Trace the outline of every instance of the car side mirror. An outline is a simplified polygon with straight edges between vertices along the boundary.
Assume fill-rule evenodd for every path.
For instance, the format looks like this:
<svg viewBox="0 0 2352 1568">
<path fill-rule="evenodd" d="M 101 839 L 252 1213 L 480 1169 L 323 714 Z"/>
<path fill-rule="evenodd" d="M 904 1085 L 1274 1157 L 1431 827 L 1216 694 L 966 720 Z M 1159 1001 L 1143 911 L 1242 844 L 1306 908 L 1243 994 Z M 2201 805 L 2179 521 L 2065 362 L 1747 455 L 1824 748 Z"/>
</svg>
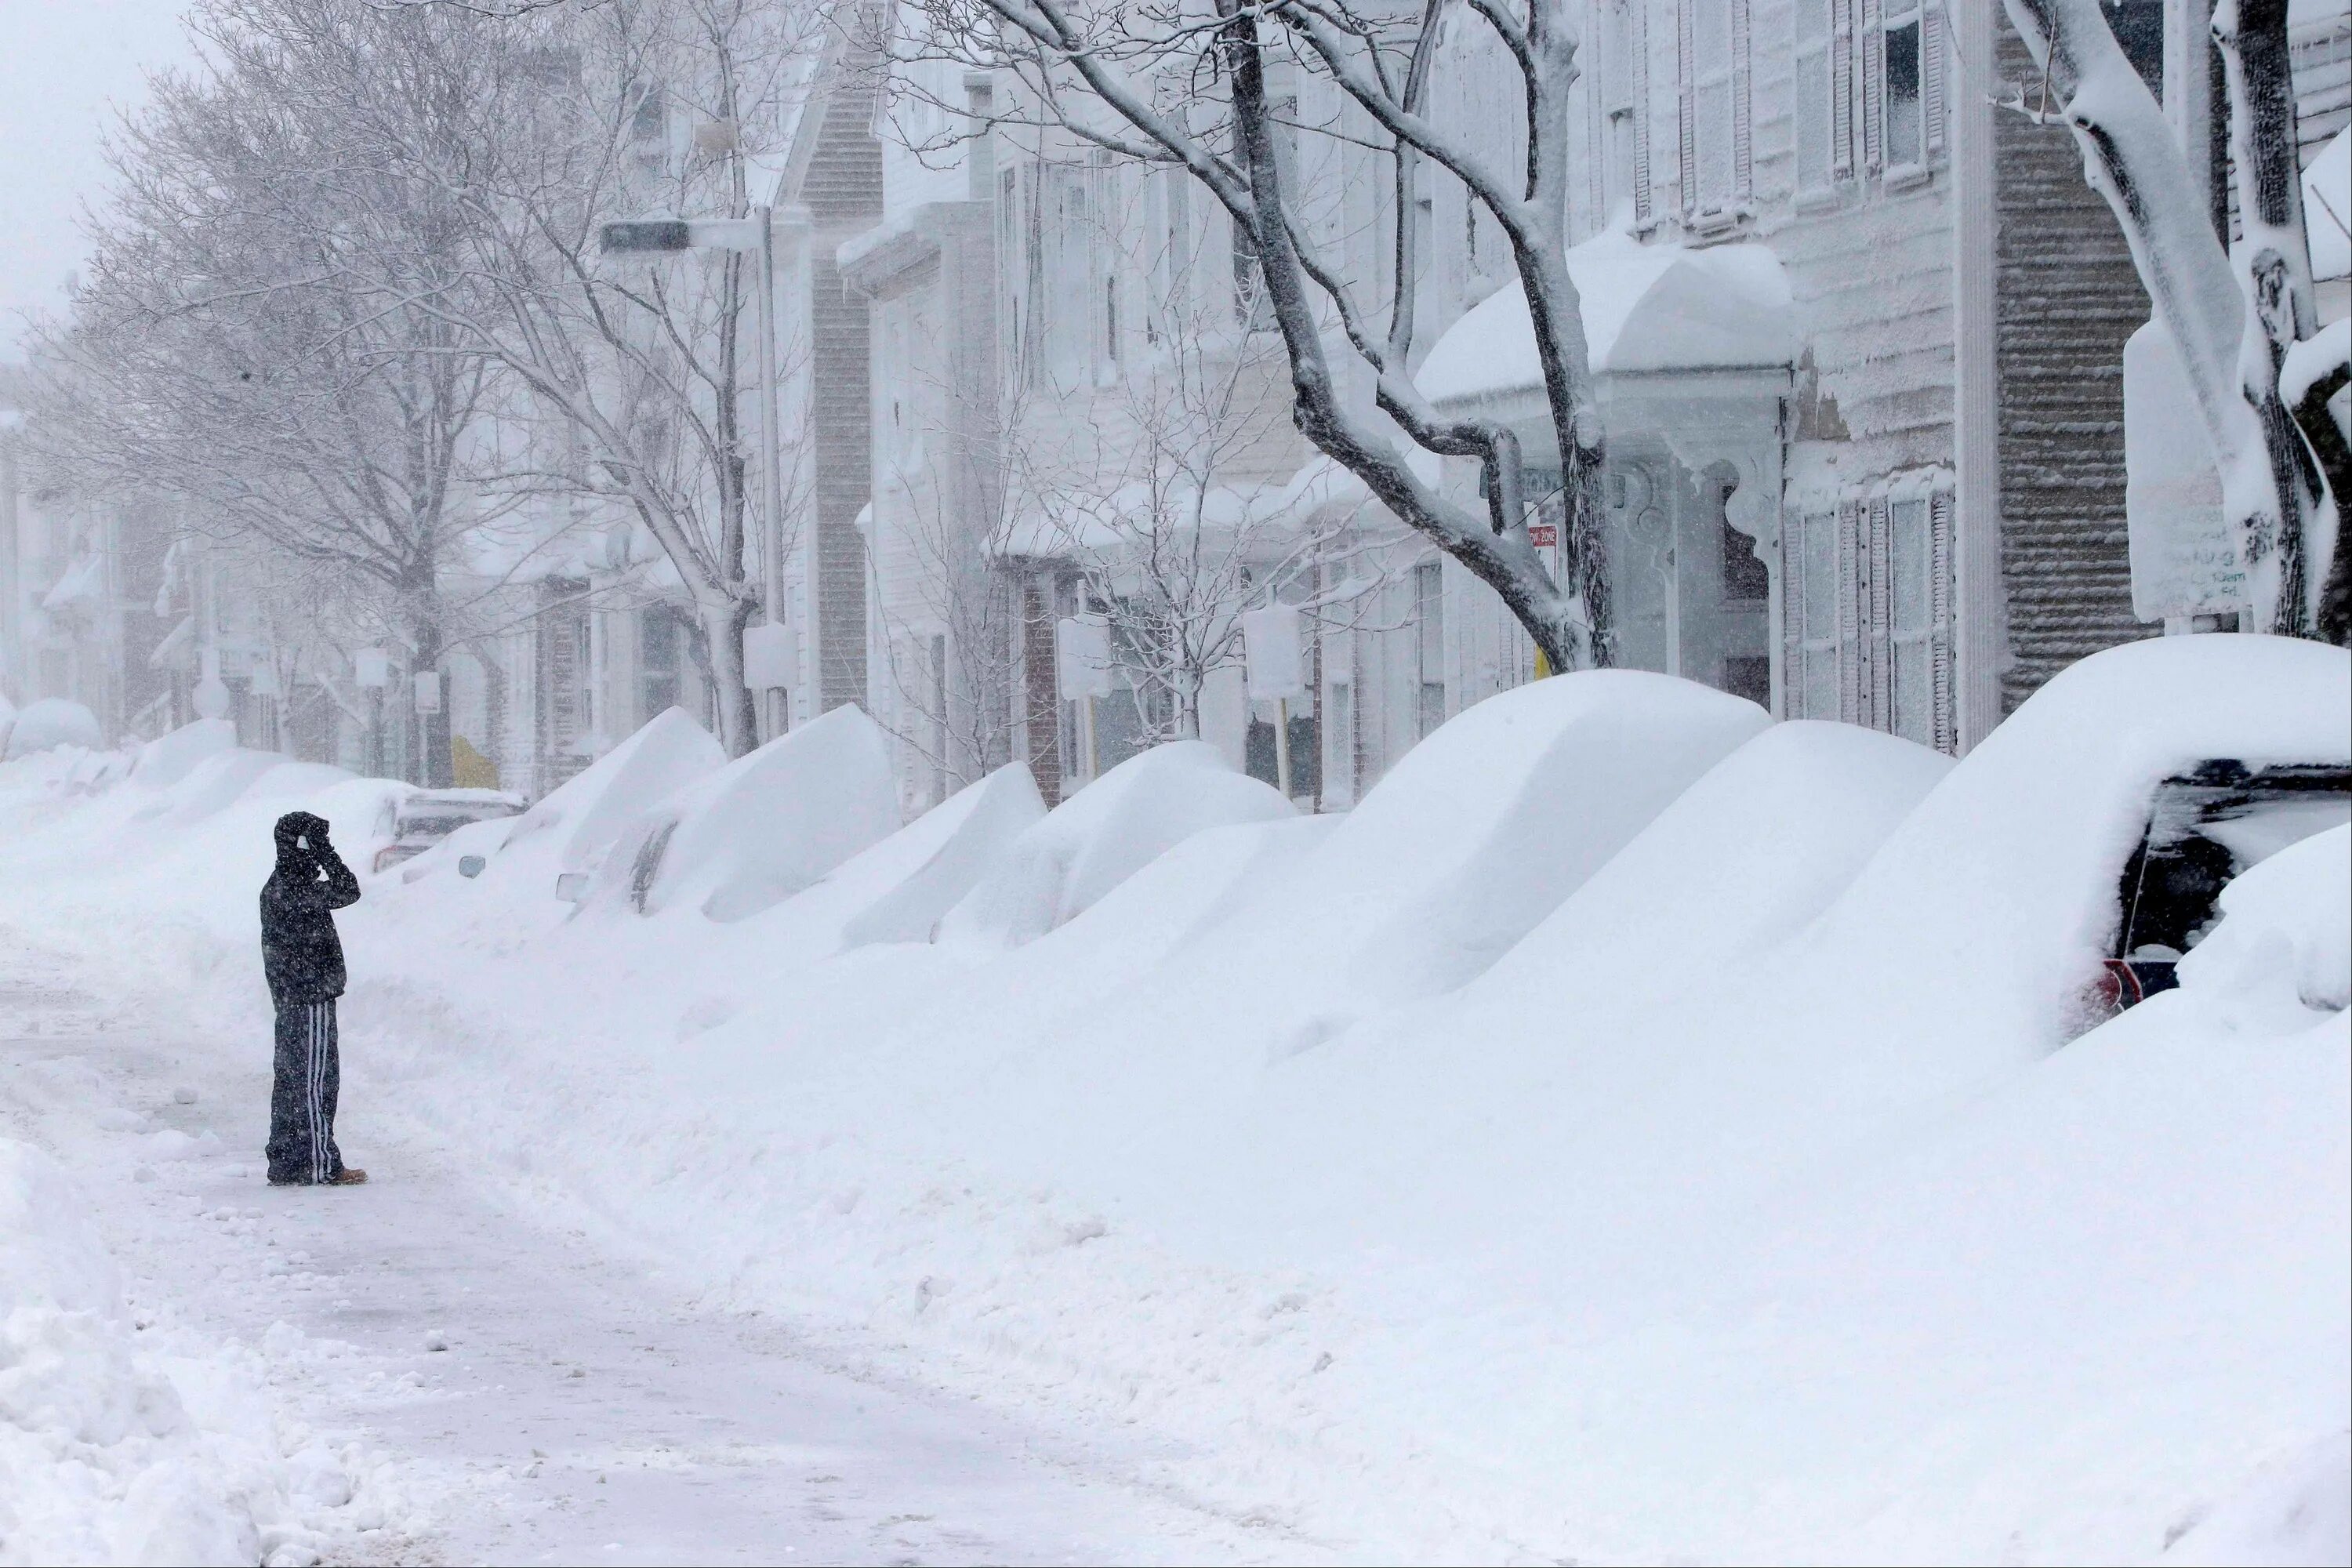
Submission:
<svg viewBox="0 0 2352 1568">
<path fill-rule="evenodd" d="M 470 879 L 478 877 L 486 867 L 486 858 L 479 855 L 467 855 L 460 858 L 457 863 L 457 869 L 461 877 Z"/>
</svg>

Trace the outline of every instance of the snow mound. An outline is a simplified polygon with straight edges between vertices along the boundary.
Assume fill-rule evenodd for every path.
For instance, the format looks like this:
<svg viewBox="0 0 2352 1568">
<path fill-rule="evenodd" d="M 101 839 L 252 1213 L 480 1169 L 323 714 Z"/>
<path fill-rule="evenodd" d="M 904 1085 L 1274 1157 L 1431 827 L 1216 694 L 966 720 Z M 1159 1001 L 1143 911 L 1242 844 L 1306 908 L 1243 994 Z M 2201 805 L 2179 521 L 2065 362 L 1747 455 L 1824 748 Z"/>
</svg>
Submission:
<svg viewBox="0 0 2352 1568">
<path fill-rule="evenodd" d="M 139 749 L 131 767 L 131 777 L 144 787 L 165 789 L 182 781 L 199 763 L 236 747 L 236 727 L 230 721 L 198 719 L 144 744 Z"/>
<path fill-rule="evenodd" d="M 1570 673 L 1500 694 L 1465 710 L 1404 756 L 1314 857 L 1293 900 L 1272 912 L 1275 924 L 1302 929 L 1301 962 L 1328 958 L 1357 990 L 1393 999 L 1454 989 L 1485 970 L 1604 864 L 1700 775 L 1771 723 L 1758 705 L 1677 678 L 1627 669 Z"/>
<path fill-rule="evenodd" d="M 1027 764 L 1014 762 L 965 788 L 900 832 L 853 860 L 825 884 L 876 890 L 842 931 L 845 946 L 892 942 L 929 942 L 945 915 L 971 891 L 1020 836 L 1045 817 L 1047 812 Z"/>
<path fill-rule="evenodd" d="M 2277 1458 L 2237 1492 L 2209 1511 L 2163 1555 L 2164 1564 L 2209 1565 L 2263 1564 L 2273 1568 L 2331 1568 L 2352 1561 L 2352 1434 L 2337 1433 Z"/>
<path fill-rule="evenodd" d="M 1214 746 L 1196 740 L 1157 745 L 1118 764 L 1081 789 L 1018 837 L 994 868 L 943 919 L 940 938 L 1011 947 L 1032 941 L 1067 922 L 1181 840 L 1208 827 L 1291 817 L 1295 809 L 1274 788 L 1234 770 Z"/>
<path fill-rule="evenodd" d="M 968 891 L 1023 831 L 1045 816 L 1045 809 L 1025 764 L 1016 762 L 967 786 L 908 826 L 850 858 L 811 888 L 760 916 L 749 928 L 763 957 L 774 963 L 807 963 L 856 947 L 890 942 L 928 942 L 943 914 Z"/>
<path fill-rule="evenodd" d="M 249 1509 L 237 1501 L 209 1435 L 194 1426 L 164 1368 L 142 1346 L 126 1317 L 115 1268 L 83 1219 L 80 1197 L 55 1163 L 21 1143 L 0 1139 L 0 1552 L 9 1563 L 116 1562 L 252 1563 L 261 1557 L 261 1539 Z"/>
<path fill-rule="evenodd" d="M 104 744 L 102 730 L 90 710 L 77 701 L 54 698 L 37 700 L 21 709 L 6 730 L 5 750 L 0 756 L 12 760 L 62 746 L 78 746 L 98 751 Z"/>
<path fill-rule="evenodd" d="M 682 710 L 672 706 L 652 719 L 619 744 L 503 828 L 502 849 L 538 836 L 557 829 L 557 868 L 562 870 L 587 870 L 632 823 L 668 795 L 724 766 L 727 758 L 719 742 Z"/>
<path fill-rule="evenodd" d="M 1761 951 L 1794 933 L 1829 907 L 1896 826 L 1953 767 L 1951 760 L 1928 748 L 1856 725 L 1796 720 L 1767 728 L 1712 768 L 1542 921 L 1494 969 L 1493 982 L 1506 986 L 1523 974 L 1555 991 L 1660 990 L 1682 986 L 1724 963 Z"/>
<path fill-rule="evenodd" d="M 885 736 L 862 710 L 844 705 L 675 793 L 628 825 L 596 874 L 595 899 L 603 903 L 623 897 L 646 914 L 693 901 L 712 920 L 730 922 L 758 913 L 810 887 L 849 858 L 886 837 L 898 827 L 895 788 Z"/>
<path fill-rule="evenodd" d="M 2179 982 L 2188 989 L 2254 989 L 2275 975 L 2283 991 L 2290 985 L 2303 1006 L 2340 1010 L 2352 1004 L 2352 825 L 2325 831 L 2284 848 L 2234 878 L 2219 896 L 2223 919 L 2179 964 Z"/>
</svg>

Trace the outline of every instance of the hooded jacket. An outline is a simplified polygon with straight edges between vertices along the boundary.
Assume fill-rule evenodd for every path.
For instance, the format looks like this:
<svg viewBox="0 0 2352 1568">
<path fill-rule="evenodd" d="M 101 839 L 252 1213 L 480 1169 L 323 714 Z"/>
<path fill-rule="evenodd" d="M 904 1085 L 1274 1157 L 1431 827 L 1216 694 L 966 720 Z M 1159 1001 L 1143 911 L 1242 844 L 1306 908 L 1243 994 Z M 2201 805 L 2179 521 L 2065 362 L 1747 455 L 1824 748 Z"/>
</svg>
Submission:
<svg viewBox="0 0 2352 1568">
<path fill-rule="evenodd" d="M 361 895 L 355 877 L 327 841 L 328 824 L 309 813 L 289 813 L 276 824 L 277 865 L 260 893 L 260 916 L 265 974 L 275 1000 L 280 1004 L 326 1001 L 340 996 L 347 984 L 344 960 L 331 911 L 356 902 Z"/>
</svg>

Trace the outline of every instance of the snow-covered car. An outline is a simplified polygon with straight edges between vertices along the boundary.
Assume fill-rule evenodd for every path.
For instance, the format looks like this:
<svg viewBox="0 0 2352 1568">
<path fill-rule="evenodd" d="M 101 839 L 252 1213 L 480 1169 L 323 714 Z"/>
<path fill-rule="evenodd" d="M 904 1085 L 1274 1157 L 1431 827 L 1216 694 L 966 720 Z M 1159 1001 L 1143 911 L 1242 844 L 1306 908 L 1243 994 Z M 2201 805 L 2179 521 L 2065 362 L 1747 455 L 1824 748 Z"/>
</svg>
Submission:
<svg viewBox="0 0 2352 1568">
<path fill-rule="evenodd" d="M 2339 763 L 2252 766 L 2237 760 L 2215 759 L 2165 779 L 2157 790 L 2145 833 L 2124 868 L 2118 889 L 2119 921 L 2114 950 L 2091 988 L 2095 1011 L 2118 1012 L 2176 984 L 2175 967 L 2217 921 L 2219 895 L 2231 879 L 2294 843 L 2352 820 L 2352 769 Z"/>
<path fill-rule="evenodd" d="M 416 790 L 394 803 L 386 836 L 392 840 L 374 855 L 372 869 L 379 873 L 425 852 L 458 829 L 470 824 L 520 815 L 527 805 L 521 796 L 504 791 L 477 788 Z"/>
</svg>

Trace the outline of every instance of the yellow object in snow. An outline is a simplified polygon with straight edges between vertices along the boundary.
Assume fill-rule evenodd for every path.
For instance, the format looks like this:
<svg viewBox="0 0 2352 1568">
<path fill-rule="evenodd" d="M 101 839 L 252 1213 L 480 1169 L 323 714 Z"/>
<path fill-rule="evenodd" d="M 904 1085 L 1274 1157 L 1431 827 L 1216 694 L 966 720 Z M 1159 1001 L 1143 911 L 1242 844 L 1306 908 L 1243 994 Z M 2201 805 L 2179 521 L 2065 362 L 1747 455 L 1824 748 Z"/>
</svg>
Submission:
<svg viewBox="0 0 2352 1568">
<path fill-rule="evenodd" d="M 451 742 L 452 783 L 456 787 L 496 789 L 500 787 L 499 773 L 496 763 L 479 752 L 463 735 L 452 735 Z"/>
</svg>

